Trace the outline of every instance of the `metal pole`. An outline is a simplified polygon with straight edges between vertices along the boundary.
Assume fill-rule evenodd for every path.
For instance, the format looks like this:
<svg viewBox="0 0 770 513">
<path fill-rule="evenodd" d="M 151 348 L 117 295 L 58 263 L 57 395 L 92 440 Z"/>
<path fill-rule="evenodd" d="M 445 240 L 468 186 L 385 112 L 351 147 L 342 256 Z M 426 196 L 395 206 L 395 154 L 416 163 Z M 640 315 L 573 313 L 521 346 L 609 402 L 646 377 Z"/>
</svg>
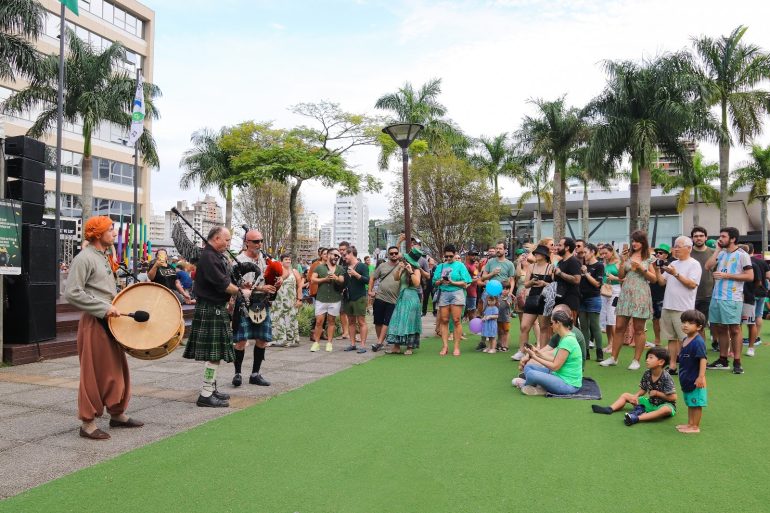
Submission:
<svg viewBox="0 0 770 513">
<path fill-rule="evenodd" d="M 57 99 L 57 135 L 56 158 L 55 189 L 55 240 L 56 264 L 57 268 L 56 273 L 56 294 L 57 300 L 61 295 L 61 278 L 60 274 L 61 246 L 60 218 L 61 204 L 61 162 L 63 130 L 63 95 L 65 68 L 64 47 L 65 49 L 65 4 L 62 2 L 60 16 L 59 69 Z"/>
<path fill-rule="evenodd" d="M 762 220 L 761 224 L 762 230 L 762 235 L 761 240 L 762 248 L 761 255 L 764 260 L 764 252 L 768 250 L 768 242 L 767 219 L 768 212 L 767 207 L 768 196 L 764 196 L 761 198 L 762 204 L 761 212 Z"/>
<path fill-rule="evenodd" d="M 3 276 L 0 276 L 0 362 L 3 361 L 4 336 L 3 332 L 4 320 L 4 305 L 5 293 L 4 286 L 5 280 Z M 5 184 L 6 180 L 5 161 L 4 145 L 5 143 L 5 133 L 2 119 L 0 119 L 0 184 Z M 0 199 L 5 199 L 5 187 L 0 187 Z"/>
<path fill-rule="evenodd" d="M 138 274 L 138 247 L 139 229 L 138 222 L 139 218 L 138 203 L 138 180 L 139 176 L 138 169 L 138 139 L 134 144 L 134 165 L 133 190 L 134 194 L 133 201 L 133 214 L 132 222 L 134 226 L 134 233 L 132 253 L 133 263 L 132 267 L 134 274 Z M 137 68 L 136 73 L 136 83 L 139 83 L 141 69 Z"/>
<path fill-rule="evenodd" d="M 411 248 L 411 228 L 410 205 L 409 183 L 408 166 L 408 148 L 404 147 L 402 150 L 403 172 L 404 220 L 404 226 L 405 244 L 406 252 L 409 252 Z"/>
</svg>

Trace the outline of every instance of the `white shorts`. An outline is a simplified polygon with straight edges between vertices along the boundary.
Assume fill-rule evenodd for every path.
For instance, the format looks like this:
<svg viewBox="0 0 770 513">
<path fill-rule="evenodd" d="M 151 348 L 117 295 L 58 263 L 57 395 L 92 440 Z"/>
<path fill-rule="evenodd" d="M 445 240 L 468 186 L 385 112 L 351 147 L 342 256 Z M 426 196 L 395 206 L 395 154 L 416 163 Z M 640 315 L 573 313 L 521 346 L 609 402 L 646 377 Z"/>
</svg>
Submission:
<svg viewBox="0 0 770 513">
<path fill-rule="evenodd" d="M 756 324 L 755 311 L 755 304 L 745 304 L 744 302 L 742 310 L 741 323 L 743 325 L 752 325 Z"/>
<path fill-rule="evenodd" d="M 341 302 L 331 303 L 326 303 L 315 301 L 315 315 L 316 317 L 321 315 L 328 314 L 329 316 L 338 317 L 340 313 L 341 307 Z"/>
<path fill-rule="evenodd" d="M 602 309 L 600 315 L 600 324 L 603 328 L 607 326 L 615 326 L 616 322 L 616 313 L 615 315 L 616 306 L 612 305 L 617 303 L 617 299 L 620 293 L 621 288 L 620 284 L 612 285 L 613 293 L 611 297 L 601 296 L 602 302 Z"/>
</svg>

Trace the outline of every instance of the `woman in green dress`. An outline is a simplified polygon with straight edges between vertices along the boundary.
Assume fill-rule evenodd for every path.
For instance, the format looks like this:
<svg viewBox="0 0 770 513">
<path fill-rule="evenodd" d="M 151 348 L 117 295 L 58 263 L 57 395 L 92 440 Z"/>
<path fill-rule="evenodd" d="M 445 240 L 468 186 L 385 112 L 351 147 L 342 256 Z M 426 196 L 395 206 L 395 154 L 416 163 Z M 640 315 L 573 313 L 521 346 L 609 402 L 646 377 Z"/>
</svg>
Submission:
<svg viewBox="0 0 770 513">
<path fill-rule="evenodd" d="M 414 349 L 419 348 L 420 339 L 422 330 L 422 321 L 421 312 L 422 304 L 419 297 L 421 278 L 419 259 L 425 254 L 419 249 L 413 248 L 404 257 L 403 261 L 399 262 L 398 267 L 388 279 L 393 279 L 400 281 L 401 285 L 398 299 L 389 324 L 385 343 L 394 346 L 389 354 L 400 354 L 402 345 L 406 346 L 405 355 L 411 355 Z"/>
</svg>

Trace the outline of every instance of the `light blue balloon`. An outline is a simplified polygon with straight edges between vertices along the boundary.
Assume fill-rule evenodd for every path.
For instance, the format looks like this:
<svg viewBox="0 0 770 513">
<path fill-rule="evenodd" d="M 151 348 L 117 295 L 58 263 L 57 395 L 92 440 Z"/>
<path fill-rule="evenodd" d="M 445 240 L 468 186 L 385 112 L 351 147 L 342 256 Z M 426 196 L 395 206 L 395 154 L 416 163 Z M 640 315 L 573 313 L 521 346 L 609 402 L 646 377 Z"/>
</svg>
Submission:
<svg viewBox="0 0 770 513">
<path fill-rule="evenodd" d="M 495 297 L 500 296 L 503 290 L 503 286 L 502 286 L 501 282 L 494 280 L 490 280 L 486 286 L 486 291 L 489 296 Z"/>
</svg>

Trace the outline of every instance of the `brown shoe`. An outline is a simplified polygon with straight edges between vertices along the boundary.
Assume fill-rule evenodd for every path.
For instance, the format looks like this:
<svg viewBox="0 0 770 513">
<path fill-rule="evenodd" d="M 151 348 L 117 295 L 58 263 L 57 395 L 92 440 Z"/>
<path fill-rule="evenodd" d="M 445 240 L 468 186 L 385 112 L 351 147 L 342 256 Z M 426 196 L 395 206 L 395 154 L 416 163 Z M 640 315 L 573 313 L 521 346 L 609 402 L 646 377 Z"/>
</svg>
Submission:
<svg viewBox="0 0 770 513">
<path fill-rule="evenodd" d="M 91 433 L 86 432 L 81 426 L 79 433 L 80 437 L 87 438 L 93 440 L 106 440 L 112 438 L 109 434 L 97 428 Z"/>
<path fill-rule="evenodd" d="M 126 421 L 121 421 L 113 419 L 109 420 L 109 426 L 115 428 L 123 427 L 128 428 L 134 428 L 143 426 L 144 424 L 143 422 L 130 418 Z"/>
</svg>

